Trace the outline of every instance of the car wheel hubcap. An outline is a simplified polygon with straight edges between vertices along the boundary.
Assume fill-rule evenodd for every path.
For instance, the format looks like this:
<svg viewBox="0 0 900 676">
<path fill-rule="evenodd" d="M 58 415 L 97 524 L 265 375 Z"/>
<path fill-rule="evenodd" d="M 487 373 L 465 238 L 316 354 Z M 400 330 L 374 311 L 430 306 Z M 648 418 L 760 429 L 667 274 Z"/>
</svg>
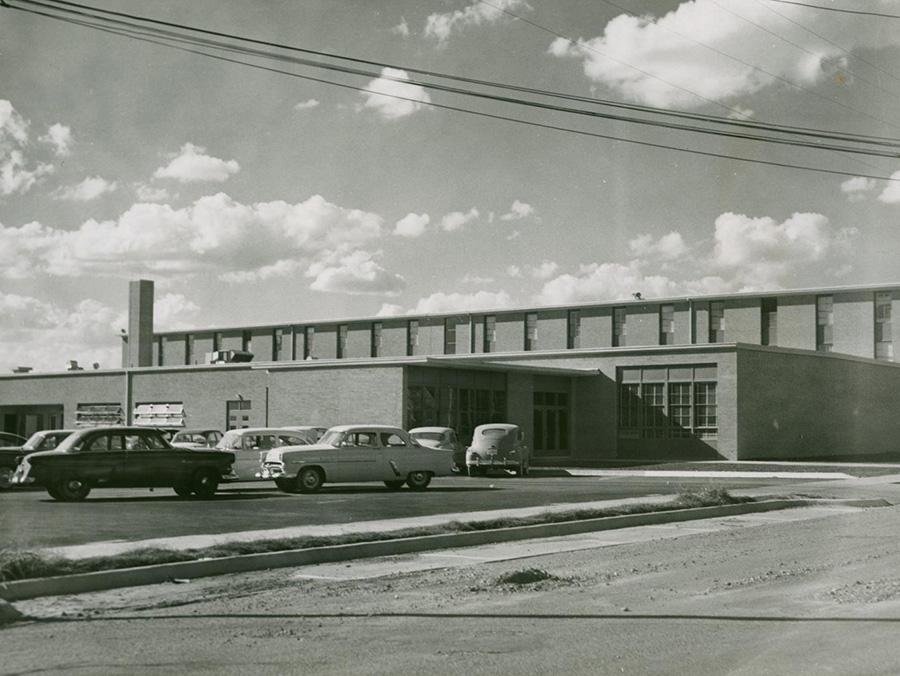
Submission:
<svg viewBox="0 0 900 676">
<path fill-rule="evenodd" d="M 67 489 L 74 492 L 81 490 L 82 486 L 82 482 L 78 480 L 69 480 L 66 485 Z"/>
<path fill-rule="evenodd" d="M 309 487 L 316 486 L 318 479 L 316 475 L 309 473 L 304 476 L 304 484 Z"/>
</svg>

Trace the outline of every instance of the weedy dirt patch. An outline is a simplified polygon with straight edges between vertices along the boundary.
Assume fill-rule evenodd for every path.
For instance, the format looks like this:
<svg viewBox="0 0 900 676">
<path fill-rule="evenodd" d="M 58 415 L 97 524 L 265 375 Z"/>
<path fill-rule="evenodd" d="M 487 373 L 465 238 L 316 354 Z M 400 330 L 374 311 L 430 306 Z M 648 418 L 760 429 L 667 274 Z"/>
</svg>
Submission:
<svg viewBox="0 0 900 676">
<path fill-rule="evenodd" d="M 705 488 L 698 491 L 683 493 L 670 502 L 660 503 L 635 504 L 603 509 L 584 509 L 514 518 L 505 518 L 468 522 L 451 522 L 443 525 L 369 533 L 355 533 L 333 536 L 314 536 L 226 543 L 199 549 L 176 550 L 157 548 L 140 549 L 115 555 L 76 559 L 70 559 L 45 553 L 7 548 L 0 551 L 0 582 L 112 570 L 171 563 L 245 555 L 427 536 L 547 524 L 702 507 L 708 507 L 753 502 L 752 498 L 734 497 L 722 488 Z"/>
</svg>

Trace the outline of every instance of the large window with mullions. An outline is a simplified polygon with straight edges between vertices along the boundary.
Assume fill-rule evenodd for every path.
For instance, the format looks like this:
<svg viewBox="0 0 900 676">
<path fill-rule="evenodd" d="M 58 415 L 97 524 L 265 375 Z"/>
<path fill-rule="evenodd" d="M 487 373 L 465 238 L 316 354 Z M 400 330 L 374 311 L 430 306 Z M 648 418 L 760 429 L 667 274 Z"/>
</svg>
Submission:
<svg viewBox="0 0 900 676">
<path fill-rule="evenodd" d="M 718 434 L 716 365 L 687 365 L 680 366 L 622 367 L 618 369 L 618 437 L 626 439 L 698 438 L 703 439 L 716 439 Z"/>
</svg>

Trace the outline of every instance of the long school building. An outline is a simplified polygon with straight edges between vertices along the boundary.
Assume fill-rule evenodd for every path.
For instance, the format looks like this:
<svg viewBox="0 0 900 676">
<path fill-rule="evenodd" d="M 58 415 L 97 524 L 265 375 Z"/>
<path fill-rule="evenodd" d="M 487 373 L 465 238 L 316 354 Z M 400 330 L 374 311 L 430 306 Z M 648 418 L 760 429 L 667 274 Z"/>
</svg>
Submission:
<svg viewBox="0 0 900 676">
<path fill-rule="evenodd" d="M 443 425 L 455 427 L 466 440 L 477 423 L 505 421 L 521 424 L 528 433 L 537 462 L 574 465 L 612 459 L 726 458 L 731 459 L 788 458 L 887 453 L 898 449 L 900 418 L 895 411 L 900 390 L 900 365 L 893 363 L 900 338 L 900 286 L 852 287 L 694 298 L 678 298 L 501 311 L 307 322 L 162 333 L 152 332 L 152 282 L 131 283 L 129 332 L 121 369 L 0 376 L 0 419 L 4 429 L 25 433 L 41 428 L 115 421 L 176 427 L 229 427 L 380 422 L 404 426 Z M 228 350 L 254 354 L 251 363 L 209 363 Z"/>
</svg>

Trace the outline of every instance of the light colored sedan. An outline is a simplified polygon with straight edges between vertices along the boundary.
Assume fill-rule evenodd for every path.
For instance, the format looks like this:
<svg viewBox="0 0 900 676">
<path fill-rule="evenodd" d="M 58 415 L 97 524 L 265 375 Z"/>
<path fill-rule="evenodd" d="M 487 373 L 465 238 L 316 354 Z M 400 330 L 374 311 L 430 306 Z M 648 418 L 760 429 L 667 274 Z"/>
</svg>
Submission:
<svg viewBox="0 0 900 676">
<path fill-rule="evenodd" d="M 276 447 L 301 445 L 311 443 L 308 434 L 288 428 L 241 428 L 227 431 L 214 449 L 232 452 L 235 456 L 232 474 L 222 478 L 227 481 L 251 481 L 263 478 L 260 473 L 262 463 L 268 451 Z"/>
<path fill-rule="evenodd" d="M 428 426 L 409 429 L 409 436 L 421 445 L 450 452 L 452 456 L 454 469 L 462 472 L 466 471 L 465 455 L 466 451 L 464 445 L 460 442 L 454 429 L 447 427 Z"/>
<path fill-rule="evenodd" d="M 466 452 L 466 462 L 469 476 L 483 476 L 488 470 L 495 469 L 514 470 L 519 478 L 527 476 L 530 463 L 530 452 L 525 440 L 524 432 L 518 425 L 503 423 L 492 423 L 477 426 L 474 431 L 472 443 Z"/>
<path fill-rule="evenodd" d="M 310 492 L 318 490 L 324 483 L 382 481 L 389 489 L 396 490 L 406 484 L 411 490 L 424 490 L 434 476 L 445 476 L 451 474 L 452 456 L 445 451 L 424 447 L 413 440 L 404 430 L 394 426 L 360 424 L 335 426 L 329 429 L 316 445 L 274 448 L 266 454 L 261 477 L 274 479 L 278 487 L 285 492 Z"/>
</svg>

